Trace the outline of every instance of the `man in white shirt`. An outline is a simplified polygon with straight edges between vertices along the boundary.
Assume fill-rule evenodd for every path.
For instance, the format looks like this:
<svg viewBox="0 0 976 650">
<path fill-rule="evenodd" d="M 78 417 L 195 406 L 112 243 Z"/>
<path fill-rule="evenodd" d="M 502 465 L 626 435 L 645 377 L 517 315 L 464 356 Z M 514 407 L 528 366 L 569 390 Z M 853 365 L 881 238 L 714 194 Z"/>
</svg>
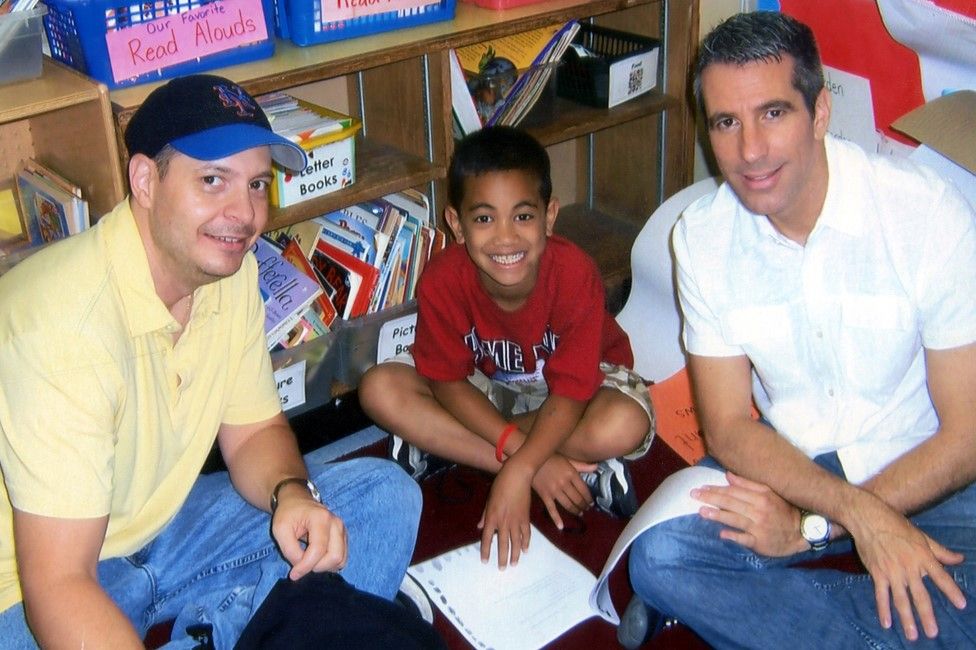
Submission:
<svg viewBox="0 0 976 650">
<path fill-rule="evenodd" d="M 951 184 L 909 162 L 873 156 L 826 134 L 831 105 L 814 39 L 809 27 L 775 11 L 735 15 L 705 37 L 696 71 L 695 90 L 725 184 L 687 209 L 672 235 L 689 368 L 711 463 L 725 469 L 729 486 L 708 486 L 691 493 L 705 504 L 698 514 L 674 519 L 644 532 L 631 549 L 630 568 L 634 589 L 651 613 L 635 601 L 625 615 L 621 633 L 639 639 L 660 612 L 679 618 L 715 647 L 781 648 L 785 647 L 971 647 L 976 637 L 976 556 L 976 235 L 973 211 Z M 850 550 L 852 543 L 868 575 L 854 575 L 827 568 L 798 568 L 797 563 Z M 751 418 L 753 400 L 762 418 Z"/>
</svg>

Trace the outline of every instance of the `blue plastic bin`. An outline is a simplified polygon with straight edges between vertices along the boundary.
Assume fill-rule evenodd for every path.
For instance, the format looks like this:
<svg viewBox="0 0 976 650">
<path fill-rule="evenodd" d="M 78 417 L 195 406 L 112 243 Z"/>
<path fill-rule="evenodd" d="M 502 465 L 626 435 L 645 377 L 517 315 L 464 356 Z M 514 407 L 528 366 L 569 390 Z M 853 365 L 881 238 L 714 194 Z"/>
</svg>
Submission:
<svg viewBox="0 0 976 650">
<path fill-rule="evenodd" d="M 45 0 L 48 12 L 44 20 L 52 58 L 104 83 L 111 88 L 118 88 L 170 78 L 269 57 L 274 54 L 274 11 L 273 0 L 262 0 L 263 11 L 268 37 L 260 41 L 231 48 L 118 81 L 114 79 L 106 37 L 107 32 L 123 29 L 129 26 L 177 15 L 224 0 L 151 0 L 126 4 L 119 0 Z"/>
<path fill-rule="evenodd" d="M 274 0 L 276 13 L 276 29 L 279 37 L 289 39 L 297 45 L 305 46 L 335 41 L 402 28 L 453 19 L 456 7 L 456 0 L 444 0 L 419 7 L 370 15 L 351 19 L 323 22 L 322 0 Z"/>
</svg>

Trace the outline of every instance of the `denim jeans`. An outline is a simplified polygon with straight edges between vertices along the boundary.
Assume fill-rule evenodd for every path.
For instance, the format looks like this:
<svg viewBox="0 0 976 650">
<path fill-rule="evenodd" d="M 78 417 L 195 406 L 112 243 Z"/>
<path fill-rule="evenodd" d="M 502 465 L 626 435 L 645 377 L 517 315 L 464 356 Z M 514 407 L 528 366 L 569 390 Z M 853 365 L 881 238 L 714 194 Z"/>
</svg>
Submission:
<svg viewBox="0 0 976 650">
<path fill-rule="evenodd" d="M 919 626 L 919 640 L 911 643 L 904 638 L 896 612 L 892 629 L 884 630 L 878 621 L 873 582 L 867 573 L 853 574 L 829 568 L 804 568 L 790 565 L 852 550 L 850 540 L 835 540 L 822 552 L 809 551 L 789 557 L 773 558 L 758 555 L 737 544 L 719 538 L 720 525 L 692 514 L 661 523 L 642 534 L 630 548 L 629 569 L 634 590 L 649 606 L 684 623 L 715 648 L 789 649 L 908 648 L 976 648 L 976 484 L 972 484 L 936 505 L 910 518 L 921 530 L 946 547 L 965 554 L 964 564 L 945 567 L 967 597 L 967 608 L 958 611 L 929 580 L 925 579 L 939 626 L 939 636 L 934 640 L 927 639 Z M 835 453 L 817 457 L 817 462 L 838 475 L 844 475 Z"/>
<path fill-rule="evenodd" d="M 232 487 L 226 472 L 200 476 L 177 515 L 152 542 L 131 556 L 100 561 L 98 567 L 99 582 L 142 635 L 159 622 L 175 619 L 171 642 L 165 647 L 174 649 L 193 648 L 199 643 L 187 634 L 187 628 L 199 623 L 212 624 L 216 649 L 232 648 L 245 625 L 277 581 L 287 575 L 289 569 L 270 536 L 269 515 L 247 504 Z M 310 476 L 319 488 L 324 503 L 345 522 L 348 533 L 348 564 L 340 573 L 354 586 L 391 600 L 397 592 L 414 549 L 421 505 L 419 486 L 394 463 L 372 457 L 332 463 L 319 459 L 317 450 L 305 456 Z M 0 646 L 5 649 L 38 648 L 25 624 L 21 603 L 0 614 Z"/>
</svg>

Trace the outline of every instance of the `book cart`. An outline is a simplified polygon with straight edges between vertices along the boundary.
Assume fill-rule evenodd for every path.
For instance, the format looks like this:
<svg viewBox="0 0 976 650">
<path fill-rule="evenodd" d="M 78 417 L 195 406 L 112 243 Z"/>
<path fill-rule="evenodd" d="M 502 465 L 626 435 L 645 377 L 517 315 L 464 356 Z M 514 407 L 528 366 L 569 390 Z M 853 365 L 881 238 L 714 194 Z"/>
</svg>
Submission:
<svg viewBox="0 0 976 650">
<path fill-rule="evenodd" d="M 357 181 L 348 188 L 285 208 L 272 208 L 268 231 L 306 220 L 326 212 L 407 188 L 416 188 L 430 195 L 433 213 L 440 217 L 445 201 L 445 177 L 453 147 L 449 49 L 574 19 L 662 40 L 657 88 L 612 109 L 590 107 L 559 98 L 532 113 L 522 125 L 547 146 L 560 148 L 553 159 L 554 184 L 562 206 L 556 231 L 576 242 L 595 258 L 606 284 L 611 310 L 622 304 L 630 274 L 630 253 L 633 242 L 653 208 L 692 181 L 694 130 L 688 75 L 698 38 L 698 0 L 547 0 L 498 11 L 458 1 L 454 19 L 409 28 L 303 47 L 278 38 L 274 57 L 212 70 L 238 82 L 254 95 L 330 80 L 343 87 L 352 114 L 363 121 L 356 143 Z M 300 361 L 306 362 L 307 403 L 289 415 L 312 408 L 354 387 L 363 371 L 375 360 L 376 337 L 383 323 L 410 313 L 409 305 L 351 321 L 330 335 L 273 355 L 276 369 Z M 110 91 L 116 143 L 72 153 L 74 165 L 63 164 L 67 172 L 92 175 L 91 160 L 118 152 L 118 168 L 98 178 L 91 178 L 94 214 L 104 213 L 125 193 L 118 186 L 127 162 L 120 134 L 144 98 L 162 81 Z M 71 120 L 50 130 L 64 142 L 78 124 L 95 125 L 85 130 L 87 138 L 104 137 L 94 120 Z M 91 81 L 88 91 L 96 104 L 99 84 Z M 31 83 L 48 83 L 51 64 L 41 79 Z"/>
</svg>

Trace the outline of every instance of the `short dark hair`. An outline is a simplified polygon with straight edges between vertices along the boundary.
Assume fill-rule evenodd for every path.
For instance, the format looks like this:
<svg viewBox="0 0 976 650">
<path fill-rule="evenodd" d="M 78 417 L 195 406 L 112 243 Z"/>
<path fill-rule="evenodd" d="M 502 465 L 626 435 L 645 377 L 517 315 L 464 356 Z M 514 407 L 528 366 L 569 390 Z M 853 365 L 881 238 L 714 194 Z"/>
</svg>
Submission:
<svg viewBox="0 0 976 650">
<path fill-rule="evenodd" d="M 463 202 L 466 179 L 490 172 L 520 170 L 536 176 L 539 182 L 539 191 L 545 205 L 549 203 L 552 192 L 550 160 L 545 148 L 533 137 L 521 129 L 505 126 L 489 126 L 469 134 L 458 143 L 454 151 L 448 171 L 448 202 L 459 211 Z"/>
<path fill-rule="evenodd" d="M 785 14 L 775 11 L 758 11 L 733 15 L 713 29 L 701 42 L 693 83 L 696 102 L 704 115 L 705 109 L 701 79 L 703 71 L 711 64 L 727 64 L 742 65 L 758 61 L 769 62 L 782 60 L 783 55 L 788 55 L 794 59 L 793 85 L 802 95 L 808 111 L 813 115 L 817 97 L 824 86 L 824 75 L 818 48 L 812 30 L 805 24 Z"/>
</svg>

